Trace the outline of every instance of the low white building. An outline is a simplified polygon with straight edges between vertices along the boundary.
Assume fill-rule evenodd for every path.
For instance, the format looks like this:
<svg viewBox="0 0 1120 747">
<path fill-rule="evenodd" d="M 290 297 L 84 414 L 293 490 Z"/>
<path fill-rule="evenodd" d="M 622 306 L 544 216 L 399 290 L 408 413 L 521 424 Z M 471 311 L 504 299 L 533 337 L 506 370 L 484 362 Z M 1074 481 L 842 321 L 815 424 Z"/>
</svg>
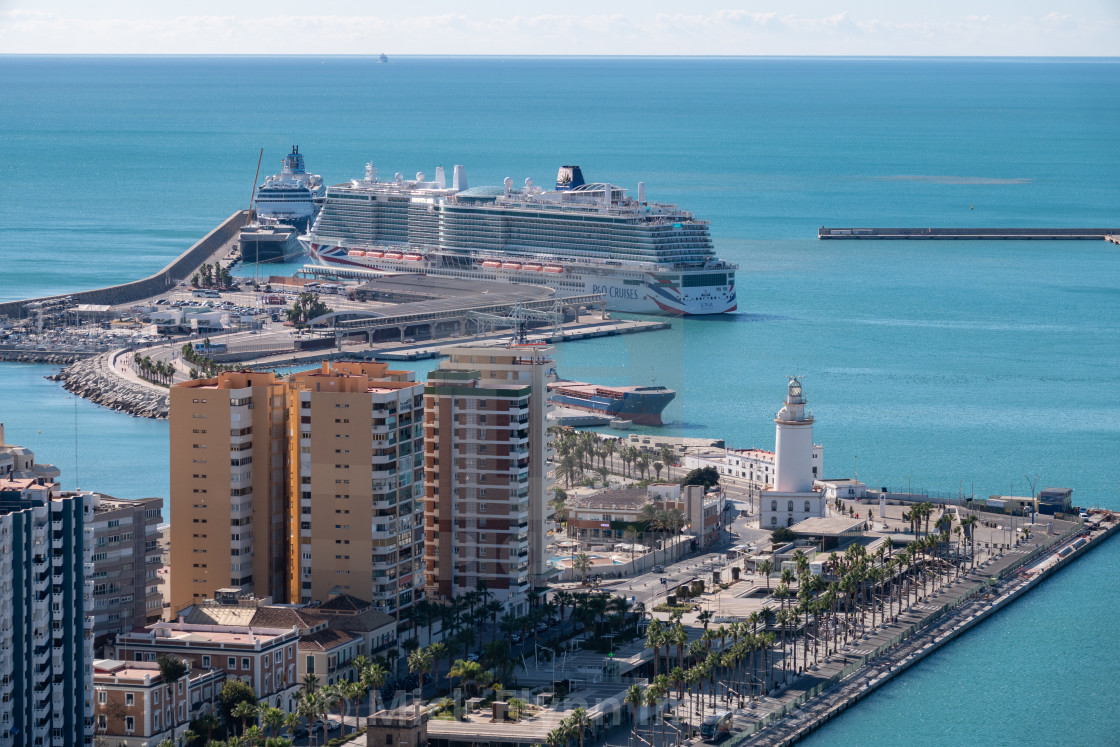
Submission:
<svg viewBox="0 0 1120 747">
<path fill-rule="evenodd" d="M 856 479 L 823 479 L 814 481 L 814 488 L 822 491 L 826 500 L 830 503 L 838 498 L 859 500 L 866 496 L 867 488 L 866 484 Z"/>
</svg>

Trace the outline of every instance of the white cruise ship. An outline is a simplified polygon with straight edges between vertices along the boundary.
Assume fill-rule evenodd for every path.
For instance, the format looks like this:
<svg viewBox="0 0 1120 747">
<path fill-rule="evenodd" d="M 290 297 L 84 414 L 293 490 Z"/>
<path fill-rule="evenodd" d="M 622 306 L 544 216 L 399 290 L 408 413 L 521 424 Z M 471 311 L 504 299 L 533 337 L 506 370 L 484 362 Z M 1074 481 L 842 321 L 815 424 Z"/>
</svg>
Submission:
<svg viewBox="0 0 1120 747">
<path fill-rule="evenodd" d="M 303 155 L 299 153 L 298 146 L 293 146 L 292 152 L 283 158 L 281 174 L 269 175 L 258 188 L 255 197 L 256 216 L 296 227 L 301 231 L 305 231 L 311 226 L 316 210 L 316 200 L 323 197 L 325 190 L 321 176 L 306 173 Z"/>
<path fill-rule="evenodd" d="M 380 181 L 372 164 L 367 164 L 365 179 L 328 187 L 321 211 L 309 233 L 299 239 L 311 255 L 321 263 L 350 265 L 386 271 L 547 285 L 566 295 L 602 293 L 610 309 L 640 313 L 691 315 L 727 313 L 736 310 L 735 265 L 715 257 L 707 223 L 674 205 L 647 202 L 640 182 L 635 200 L 622 188 L 607 183 L 585 183 L 579 166 L 561 166 L 555 191 L 544 191 L 526 178 L 524 187 L 514 188 L 512 179 L 506 178 L 503 186 L 468 188 L 463 166 L 454 166 L 452 186 L 448 188 L 442 166 L 431 181 L 421 172 L 408 181 L 398 173 L 391 181 Z"/>
</svg>

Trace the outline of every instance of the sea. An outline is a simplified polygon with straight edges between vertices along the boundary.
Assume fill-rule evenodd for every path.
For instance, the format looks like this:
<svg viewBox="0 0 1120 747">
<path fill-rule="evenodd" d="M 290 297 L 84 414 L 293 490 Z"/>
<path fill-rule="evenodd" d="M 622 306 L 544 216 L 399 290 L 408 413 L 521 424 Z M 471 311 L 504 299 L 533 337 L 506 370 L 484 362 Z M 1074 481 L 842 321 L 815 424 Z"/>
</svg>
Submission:
<svg viewBox="0 0 1120 747">
<path fill-rule="evenodd" d="M 248 205 L 261 147 L 265 175 L 298 143 L 310 169 L 333 184 L 362 176 L 369 161 L 384 179 L 463 163 L 470 185 L 553 181 L 559 165 L 580 164 L 588 181 L 607 181 L 686 208 L 709 222 L 719 256 L 737 262 L 738 312 L 715 318 L 673 320 L 669 331 L 564 344 L 555 352 L 561 376 L 612 384 L 662 383 L 678 391 L 659 433 L 724 439 L 732 447 L 773 447 L 774 424 L 789 376 L 802 376 L 828 478 L 857 476 L 872 486 L 949 495 L 1027 494 L 1047 486 L 1071 487 L 1078 505 L 1120 508 L 1120 247 L 1098 241 L 819 241 L 819 226 L 1120 227 L 1120 59 L 394 57 L 385 65 L 370 57 L 0 57 L 0 210 L 6 227 L 0 240 L 0 301 L 71 291 L 134 279 L 156 271 L 231 213 Z M 930 657 L 809 738 L 808 745 L 1118 745 L 1120 700 L 1117 695 L 1120 544 L 1112 542 L 1047 581 L 1023 600 Z M 126 497 L 168 496 L 168 424 L 114 413 L 73 397 L 45 378 L 51 366 L 0 363 L 0 416 L 8 438 L 62 468 L 62 483 Z M 259 272 L 290 274 L 299 264 Z"/>
</svg>

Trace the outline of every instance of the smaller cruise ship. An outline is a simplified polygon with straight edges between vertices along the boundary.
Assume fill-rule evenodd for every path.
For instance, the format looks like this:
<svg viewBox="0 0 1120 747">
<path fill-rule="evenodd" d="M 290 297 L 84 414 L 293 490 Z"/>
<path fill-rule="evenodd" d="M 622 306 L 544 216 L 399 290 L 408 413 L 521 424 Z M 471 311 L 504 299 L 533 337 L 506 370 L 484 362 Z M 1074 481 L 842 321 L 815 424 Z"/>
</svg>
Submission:
<svg viewBox="0 0 1120 747">
<path fill-rule="evenodd" d="M 321 176 L 307 173 L 305 167 L 304 156 L 300 154 L 298 146 L 293 146 L 292 152 L 284 157 L 281 172 L 267 177 L 257 190 L 255 197 L 255 209 L 258 219 L 268 219 L 297 228 L 300 232 L 307 231 L 318 211 L 318 203 L 325 195 L 326 189 Z"/>
<path fill-rule="evenodd" d="M 596 413 L 614 419 L 628 421 L 644 425 L 662 425 L 661 412 L 675 397 L 675 391 L 663 386 L 604 386 L 575 381 L 556 381 L 548 384 L 549 402 L 559 407 Z"/>
</svg>

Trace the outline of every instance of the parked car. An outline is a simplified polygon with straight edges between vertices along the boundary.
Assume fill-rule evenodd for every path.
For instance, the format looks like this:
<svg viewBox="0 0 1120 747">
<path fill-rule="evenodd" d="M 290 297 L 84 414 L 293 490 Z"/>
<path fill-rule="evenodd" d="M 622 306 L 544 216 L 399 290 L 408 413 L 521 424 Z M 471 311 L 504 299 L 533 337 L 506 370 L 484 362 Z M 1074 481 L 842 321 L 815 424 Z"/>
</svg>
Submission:
<svg viewBox="0 0 1120 747">
<path fill-rule="evenodd" d="M 654 573 L 665 573 L 665 568 L 661 565 L 655 565 L 652 569 L 653 574 Z"/>
</svg>

